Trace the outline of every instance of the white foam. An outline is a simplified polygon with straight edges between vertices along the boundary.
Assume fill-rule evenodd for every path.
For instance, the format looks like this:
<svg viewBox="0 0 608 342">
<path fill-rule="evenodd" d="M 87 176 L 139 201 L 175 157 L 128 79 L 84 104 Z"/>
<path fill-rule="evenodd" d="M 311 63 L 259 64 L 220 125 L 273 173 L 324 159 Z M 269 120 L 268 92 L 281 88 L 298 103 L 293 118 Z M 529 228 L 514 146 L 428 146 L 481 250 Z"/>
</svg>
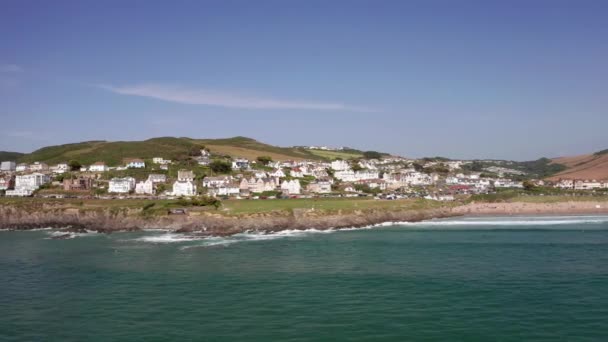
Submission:
<svg viewBox="0 0 608 342">
<path fill-rule="evenodd" d="M 61 237 L 64 239 L 72 239 L 78 237 L 80 237 L 95 236 L 99 234 L 97 231 L 92 231 L 88 230 L 84 233 L 69 232 L 58 230 L 54 230 L 54 231 L 47 233 L 50 237 L 46 238 L 47 239 L 52 239 L 57 237 Z"/>
<path fill-rule="evenodd" d="M 400 222 L 394 224 L 410 226 L 431 226 L 435 227 L 450 226 L 543 226 L 562 225 L 585 224 L 595 224 L 608 223 L 608 216 L 549 216 L 537 217 L 523 216 L 521 217 L 504 217 L 482 218 L 445 219 L 424 221 L 412 223 L 413 222 Z"/>
<path fill-rule="evenodd" d="M 189 241 L 198 240 L 204 239 L 200 237 L 190 236 L 182 234 L 170 233 L 165 234 L 152 236 L 146 236 L 135 239 L 137 241 L 149 242 L 154 243 L 173 243 Z"/>
</svg>

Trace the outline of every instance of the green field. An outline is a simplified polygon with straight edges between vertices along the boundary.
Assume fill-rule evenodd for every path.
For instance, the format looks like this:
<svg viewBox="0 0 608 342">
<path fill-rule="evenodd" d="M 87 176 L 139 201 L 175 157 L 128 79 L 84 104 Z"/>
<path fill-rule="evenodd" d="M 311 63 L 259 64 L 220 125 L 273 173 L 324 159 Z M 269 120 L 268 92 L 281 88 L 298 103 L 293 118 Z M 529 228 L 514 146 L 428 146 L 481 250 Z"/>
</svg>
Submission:
<svg viewBox="0 0 608 342">
<path fill-rule="evenodd" d="M 330 160 L 341 159 L 347 160 L 348 159 L 352 159 L 361 158 L 363 155 L 360 153 L 354 153 L 338 151 L 331 151 L 311 149 L 307 149 L 307 151 L 313 154 L 322 158 Z"/>
</svg>

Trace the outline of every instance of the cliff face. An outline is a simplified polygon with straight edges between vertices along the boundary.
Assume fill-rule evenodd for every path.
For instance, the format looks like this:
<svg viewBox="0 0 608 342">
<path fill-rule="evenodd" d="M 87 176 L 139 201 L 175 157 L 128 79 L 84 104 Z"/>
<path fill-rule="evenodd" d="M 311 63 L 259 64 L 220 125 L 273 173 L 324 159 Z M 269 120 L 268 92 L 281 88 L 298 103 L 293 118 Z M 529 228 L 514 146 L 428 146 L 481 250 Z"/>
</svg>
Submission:
<svg viewBox="0 0 608 342">
<path fill-rule="evenodd" d="M 0 210 L 0 228 L 9 229 L 28 229 L 46 227 L 52 227 L 61 228 L 70 226 L 75 229 L 85 229 L 107 232 L 122 230 L 157 229 L 171 229 L 182 232 L 202 231 L 214 235 L 228 235 L 246 231 L 276 231 L 288 229 L 306 229 L 310 228 L 323 229 L 367 226 L 387 222 L 416 221 L 433 218 L 460 215 L 447 208 L 443 209 L 429 209 L 417 211 L 398 211 L 364 210 L 345 213 L 340 212 L 332 213 L 317 212 L 309 210 L 296 210 L 292 213 L 284 212 L 271 212 L 231 216 L 214 213 L 204 213 L 197 215 L 174 215 L 147 217 L 141 216 L 141 210 L 124 210 L 120 211 L 100 210 L 56 209 L 29 211 L 22 208 L 3 206 Z"/>
</svg>

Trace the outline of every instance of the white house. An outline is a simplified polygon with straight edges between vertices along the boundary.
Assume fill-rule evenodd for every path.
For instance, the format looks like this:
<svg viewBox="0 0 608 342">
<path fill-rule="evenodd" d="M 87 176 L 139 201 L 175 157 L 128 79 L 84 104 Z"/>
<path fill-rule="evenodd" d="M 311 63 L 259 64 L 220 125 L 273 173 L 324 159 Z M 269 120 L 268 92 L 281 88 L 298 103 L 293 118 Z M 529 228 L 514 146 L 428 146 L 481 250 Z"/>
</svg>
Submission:
<svg viewBox="0 0 608 342">
<path fill-rule="evenodd" d="M 343 160 L 335 160 L 331 162 L 331 169 L 338 171 L 350 170 L 351 169 L 350 165 L 347 161 Z"/>
<path fill-rule="evenodd" d="M 182 181 L 178 180 L 179 181 L 174 182 L 172 195 L 177 196 L 195 196 L 197 191 L 197 188 L 193 181 L 186 180 Z"/>
<path fill-rule="evenodd" d="M 28 170 L 29 170 L 29 165 L 25 163 L 21 163 L 15 166 L 17 167 L 15 168 L 16 172 L 24 172 Z"/>
<path fill-rule="evenodd" d="M 577 190 L 587 190 L 598 189 L 603 187 L 602 183 L 595 180 L 577 180 L 574 185 L 574 189 Z"/>
<path fill-rule="evenodd" d="M 156 164 L 164 165 L 171 164 L 172 161 L 170 160 L 165 160 L 164 158 L 160 157 L 154 157 L 152 160 L 153 163 Z"/>
<path fill-rule="evenodd" d="M 103 172 L 108 171 L 108 168 L 104 162 L 98 161 L 91 165 L 90 164 L 89 171 L 92 172 Z"/>
<path fill-rule="evenodd" d="M 523 183 L 521 182 L 517 182 L 510 179 L 498 179 L 494 181 L 494 187 L 497 188 L 523 188 Z"/>
<path fill-rule="evenodd" d="M 275 177 L 282 178 L 286 176 L 282 169 L 278 168 L 269 173 L 269 174 L 271 177 Z"/>
<path fill-rule="evenodd" d="M 149 174 L 147 179 L 153 183 L 165 183 L 166 181 L 166 175 L 162 174 Z"/>
<path fill-rule="evenodd" d="M 291 180 L 282 182 L 281 186 L 281 190 L 285 193 L 289 194 L 290 195 L 296 195 L 301 193 L 301 188 L 300 181 L 296 179 L 297 180 Z"/>
<path fill-rule="evenodd" d="M 334 172 L 334 176 L 335 178 L 345 182 L 352 182 L 356 180 L 355 173 L 353 170 L 339 170 L 341 171 L 336 171 Z"/>
<path fill-rule="evenodd" d="M 138 194 L 153 194 L 155 193 L 154 188 L 154 182 L 153 182 L 149 179 L 145 181 L 138 182 L 135 187 L 135 193 Z"/>
<path fill-rule="evenodd" d="M 69 171 L 70 169 L 69 165 L 66 163 L 60 163 L 58 164 L 51 170 L 55 173 L 61 174 L 62 173 Z"/>
<path fill-rule="evenodd" d="M 13 161 L 3 161 L 0 165 L 0 171 L 16 171 L 16 163 Z"/>
<path fill-rule="evenodd" d="M 41 162 L 36 162 L 30 165 L 30 170 L 33 171 L 44 171 L 49 170 L 49 166 L 45 163 Z"/>
<path fill-rule="evenodd" d="M 128 193 L 133 190 L 134 190 L 136 183 L 135 179 L 131 177 L 126 177 L 124 178 L 114 178 L 110 180 L 108 192 L 115 193 Z"/>
<path fill-rule="evenodd" d="M 211 188 L 209 190 L 209 194 L 213 196 L 235 196 L 240 194 L 240 188 L 238 184 L 230 183 L 228 184 L 224 184 L 217 187 Z"/>
<path fill-rule="evenodd" d="M 194 174 L 191 170 L 178 170 L 178 181 L 185 182 L 193 182 L 195 177 Z"/>
<path fill-rule="evenodd" d="M 242 158 L 237 158 L 232 161 L 232 168 L 235 169 L 249 169 L 250 166 L 249 161 L 249 160 Z"/>
<path fill-rule="evenodd" d="M 226 176 L 220 176 L 216 177 L 205 177 L 202 182 L 203 186 L 206 187 L 217 187 L 229 184 L 232 180 L 232 177 Z"/>
<path fill-rule="evenodd" d="M 290 176 L 296 178 L 300 178 L 304 177 L 304 174 L 301 168 L 299 167 L 294 167 L 290 172 Z"/>
<path fill-rule="evenodd" d="M 12 190 L 6 190 L 5 195 L 5 196 L 10 197 L 25 197 L 30 196 L 33 194 L 33 190 L 27 189 L 16 189 Z"/>
<path fill-rule="evenodd" d="M 145 163 L 143 160 L 139 159 L 135 158 L 137 159 L 128 159 L 124 161 L 126 161 L 126 165 L 124 165 L 128 168 L 145 168 Z"/>
<path fill-rule="evenodd" d="M 29 190 L 33 191 L 37 189 L 42 185 L 50 182 L 50 176 L 40 173 L 31 173 L 33 174 L 22 175 L 16 176 L 15 183 L 15 190 Z"/>
<path fill-rule="evenodd" d="M 310 183 L 307 188 L 308 191 L 314 193 L 330 193 L 331 191 L 331 183 L 328 181 L 316 181 L 311 183 Z"/>
</svg>

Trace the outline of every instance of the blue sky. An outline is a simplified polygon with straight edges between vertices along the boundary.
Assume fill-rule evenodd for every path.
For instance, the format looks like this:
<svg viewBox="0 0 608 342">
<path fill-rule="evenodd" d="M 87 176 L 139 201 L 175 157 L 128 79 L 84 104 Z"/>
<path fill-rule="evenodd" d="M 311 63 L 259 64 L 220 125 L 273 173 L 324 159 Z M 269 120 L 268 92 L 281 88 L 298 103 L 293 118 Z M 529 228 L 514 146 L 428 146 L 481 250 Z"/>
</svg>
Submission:
<svg viewBox="0 0 608 342">
<path fill-rule="evenodd" d="M 30 151 L 43 146 L 87 140 L 136 140 L 159 136 L 214 138 L 242 135 L 280 146 L 315 144 L 378 150 L 414 157 L 439 155 L 457 158 L 503 158 L 521 160 L 592 152 L 608 147 L 608 1 L 595 1 L 165 1 L 1 1 L 0 5 L 0 116 L 2 123 L 0 150 Z"/>
</svg>

